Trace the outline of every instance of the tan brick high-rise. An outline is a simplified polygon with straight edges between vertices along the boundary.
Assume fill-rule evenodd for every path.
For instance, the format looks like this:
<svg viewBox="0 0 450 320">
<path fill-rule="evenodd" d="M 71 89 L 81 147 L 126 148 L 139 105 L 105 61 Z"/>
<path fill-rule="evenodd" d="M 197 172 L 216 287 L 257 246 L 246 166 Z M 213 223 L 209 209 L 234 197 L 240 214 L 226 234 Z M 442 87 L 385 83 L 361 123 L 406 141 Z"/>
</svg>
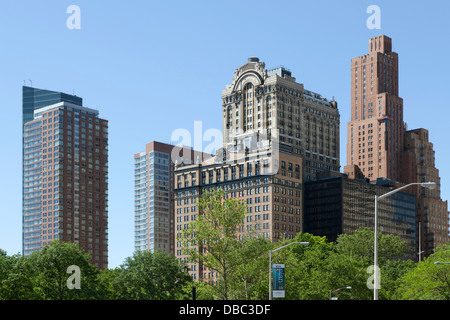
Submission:
<svg viewBox="0 0 450 320">
<path fill-rule="evenodd" d="M 430 190 L 419 186 L 406 189 L 416 195 L 416 226 L 415 231 L 418 257 L 422 258 L 432 253 L 437 245 L 450 242 L 449 229 L 449 217 L 447 201 L 443 201 L 440 197 L 440 181 L 439 172 L 435 165 L 433 146 L 428 137 L 428 129 L 419 129 L 406 131 L 406 125 L 403 121 L 403 102 L 399 95 L 398 54 L 392 51 L 392 42 L 389 37 L 382 35 L 369 40 L 369 53 L 351 60 L 351 120 L 348 124 L 347 133 L 347 164 L 343 169 L 350 179 L 361 178 L 367 178 L 372 181 L 383 178 L 402 184 L 425 182 L 436 182 L 436 189 Z"/>
<path fill-rule="evenodd" d="M 236 155 L 236 161 L 222 161 L 217 156 L 201 163 L 182 166 L 175 169 L 175 193 L 174 197 L 175 213 L 175 256 L 181 261 L 187 262 L 188 257 L 183 249 L 183 230 L 188 228 L 191 221 L 196 220 L 198 215 L 202 214 L 197 207 L 200 198 L 205 190 L 211 191 L 219 188 L 225 192 L 227 198 L 233 198 L 243 201 L 247 204 L 247 211 L 243 225 L 238 236 L 250 232 L 257 237 L 263 237 L 272 241 L 278 241 L 285 238 L 292 239 L 298 232 L 302 231 L 302 158 L 296 155 L 281 153 L 274 155 L 270 153 L 257 153 L 246 155 L 242 154 Z M 189 264 L 189 272 L 194 279 L 202 279 L 209 282 L 214 281 L 215 276 L 212 272 L 197 263 Z"/>
<path fill-rule="evenodd" d="M 420 129 L 410 130 L 405 132 L 405 144 L 404 152 L 402 156 L 403 162 L 403 183 L 422 182 L 436 182 L 436 187 L 432 190 L 418 186 L 412 187 L 409 189 L 417 196 L 416 215 L 417 244 L 420 240 L 420 246 L 417 250 L 421 252 L 420 258 L 425 257 L 433 253 L 433 251 L 438 245 L 450 242 L 449 227 L 448 202 L 441 199 L 441 180 L 439 176 L 439 171 L 435 166 L 435 152 L 433 148 L 433 144 L 429 141 L 429 131 L 425 129 L 421 128 Z"/>
<path fill-rule="evenodd" d="M 388 37 L 383 35 L 370 39 L 369 44 L 369 53 L 351 60 L 351 120 L 348 124 L 347 131 L 347 165 L 344 170 L 351 178 L 356 176 L 358 171 L 371 180 L 375 180 L 380 177 L 400 181 L 400 168 L 404 126 L 403 121 L 403 100 L 399 97 L 398 56 L 392 49 L 392 40 Z"/>
</svg>

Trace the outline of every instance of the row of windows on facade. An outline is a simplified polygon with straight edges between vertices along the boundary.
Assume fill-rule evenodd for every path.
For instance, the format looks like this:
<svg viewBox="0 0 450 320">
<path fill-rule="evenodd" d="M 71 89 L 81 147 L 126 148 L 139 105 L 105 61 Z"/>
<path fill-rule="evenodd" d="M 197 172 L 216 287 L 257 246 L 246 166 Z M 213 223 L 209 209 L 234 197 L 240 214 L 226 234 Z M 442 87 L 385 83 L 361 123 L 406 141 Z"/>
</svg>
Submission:
<svg viewBox="0 0 450 320">
<path fill-rule="evenodd" d="M 274 196 L 273 201 L 275 202 L 279 202 L 290 205 L 287 207 L 283 205 L 281 207 L 282 212 L 294 213 L 299 214 L 300 212 L 299 205 L 300 207 L 300 200 L 297 199 L 300 197 L 300 192 L 296 191 L 295 193 L 297 198 L 296 199 Z M 247 198 L 246 200 L 248 207 L 248 213 L 257 212 L 266 211 L 270 211 L 269 205 L 257 205 L 253 207 L 253 198 Z M 177 208 L 177 214 L 193 212 L 197 212 L 197 207 L 193 206 L 189 207 Z M 269 196 L 263 196 L 263 202 L 270 202 Z M 261 197 L 255 197 L 255 204 L 261 203 Z M 280 205 L 274 204 L 274 211 L 280 211 Z M 229 196 L 231 198 L 241 197 L 237 196 L 235 191 L 234 196 L 231 192 Z M 292 197 L 294 193 L 292 190 L 288 190 L 288 194 Z M 178 217 L 176 222 L 181 222 L 182 217 Z M 189 217 L 185 216 L 183 221 L 188 221 Z M 298 208 L 289 207 L 290 206 L 294 206 Z"/>
<path fill-rule="evenodd" d="M 228 184 L 222 185 L 224 186 L 212 187 L 205 187 L 203 188 L 203 192 L 209 191 L 213 191 L 217 189 L 227 190 L 237 188 L 242 188 L 245 183 L 241 182 L 238 184 L 234 183 Z M 283 179 L 274 178 L 274 183 L 279 183 L 283 185 L 288 185 L 292 188 L 295 184 L 295 188 L 299 188 L 300 183 L 287 180 L 287 181 Z M 261 179 L 255 179 L 254 181 L 250 180 L 246 181 L 247 186 L 251 186 L 254 182 L 256 184 L 265 183 L 269 183 L 269 178 L 267 177 L 262 179 L 264 181 L 262 182 L 261 183 Z M 181 197 L 183 196 L 183 192 L 178 192 L 176 197 Z M 186 191 L 184 195 L 189 195 L 190 191 Z M 179 187 L 177 188 L 183 188 L 180 183 L 178 183 Z M 192 181 L 195 182 L 195 180 Z M 210 181 L 212 180 L 211 178 Z"/>
<path fill-rule="evenodd" d="M 301 130 L 301 129 L 300 125 L 296 124 L 295 125 L 291 122 L 292 118 L 287 117 L 288 122 L 284 120 L 284 117 L 279 117 L 278 120 L 278 125 L 281 126 L 280 130 L 284 129 L 283 127 L 291 128 L 291 129 L 295 127 L 296 130 Z M 253 124 L 253 117 L 248 117 L 243 119 L 243 125 L 245 125 L 251 123 Z M 232 119 L 229 115 L 227 124 L 227 128 L 231 128 L 233 124 Z M 258 119 L 257 123 L 257 127 L 260 128 L 262 123 L 265 123 L 260 121 L 261 117 L 262 116 L 258 114 L 257 119 Z M 266 127 L 270 127 L 272 125 L 272 121 L 273 120 L 269 119 L 265 121 Z M 336 136 L 336 131 L 332 130 L 331 133 L 332 136 Z M 235 119 L 235 125 L 239 125 L 239 119 Z M 326 134 L 329 134 L 329 128 L 325 128 Z M 301 122 L 297 116 L 296 120 L 299 124 Z M 319 131 L 322 132 L 322 127 L 319 127 Z M 325 124 L 334 127 L 335 129 L 335 125 Z M 306 123 L 306 127 L 310 126 L 308 125 L 310 124 Z M 252 127 L 247 127 L 247 129 L 252 129 Z M 307 131 L 307 135 L 309 135 L 309 131 Z M 292 136 L 292 133 L 288 134 Z M 298 134 L 297 137 L 299 138 Z"/>
<path fill-rule="evenodd" d="M 54 111 L 44 111 L 37 113 L 34 114 L 38 117 L 40 117 L 45 118 L 55 116 L 63 116 L 64 114 L 68 117 L 72 117 L 72 112 L 70 111 L 66 111 L 68 110 L 66 109 L 71 107 L 64 106 L 63 108 L 67 110 L 63 110 L 59 109 Z M 87 111 L 79 110 L 78 110 L 73 113 L 75 119 L 80 119 L 80 114 L 82 120 L 87 120 L 91 122 L 93 121 L 93 116 L 95 119 L 95 123 L 100 123 L 100 121 L 97 117 L 97 114 L 91 113 Z M 84 116 L 88 114 L 88 117 Z"/>
<path fill-rule="evenodd" d="M 301 209 L 297 208 L 288 207 L 284 206 L 274 205 L 273 208 L 273 220 L 276 221 L 280 220 L 280 215 L 282 221 L 288 221 L 289 223 L 293 223 L 300 224 L 300 218 L 298 217 L 287 216 L 283 214 L 279 214 L 275 212 L 284 212 L 284 213 L 300 215 Z M 266 212 L 270 211 L 270 205 L 258 205 L 260 206 L 248 207 L 246 216 L 243 222 L 250 223 L 257 221 L 266 220 L 270 220 L 270 213 L 262 214 L 256 214 L 259 212 Z M 197 216 L 196 214 L 192 215 L 188 215 L 177 217 L 177 223 L 182 222 L 187 222 L 191 221 L 196 220 Z M 189 222 L 184 224 L 177 224 L 177 230 L 183 230 L 189 228 Z M 255 224 L 255 230 L 259 229 L 260 224 Z M 267 227 L 262 227 L 265 229 L 269 228 L 269 223 L 265 223 Z M 274 226 L 278 229 L 278 224 Z M 251 215 L 252 213 L 256 213 L 255 215 Z M 283 224 L 282 228 L 284 228 L 285 225 Z M 251 229 L 247 229 L 248 232 Z"/>
<path fill-rule="evenodd" d="M 286 95 L 291 95 L 301 99 L 303 97 L 308 101 L 313 101 L 311 102 L 322 104 L 320 105 L 330 106 L 330 103 L 319 95 L 308 91 L 304 92 L 307 94 L 303 95 L 302 93 L 282 87 L 276 87 L 279 92 L 277 95 L 278 101 L 285 102 L 292 105 L 299 106 L 301 105 L 301 100 L 295 98 L 294 100 Z M 235 101 L 239 101 L 239 97 L 243 96 L 244 98 L 251 99 L 253 94 L 250 92 L 245 95 L 239 93 L 236 95 L 238 99 L 235 99 Z M 271 101 L 272 97 L 269 95 L 266 99 L 267 103 Z M 233 102 L 232 99 L 225 99 L 225 103 L 229 103 Z M 257 99 L 258 103 L 262 102 L 259 96 Z M 258 95 L 260 95 L 261 91 L 258 91 Z"/>
<path fill-rule="evenodd" d="M 255 93 L 255 94 L 260 95 L 264 93 L 269 93 L 274 91 L 274 88 L 270 85 L 261 87 L 261 86 L 255 88 L 252 83 L 248 83 L 244 88 L 244 92 L 249 91 L 247 90 L 252 89 L 254 88 L 256 89 L 251 91 Z M 238 101 L 242 98 L 246 96 L 250 98 L 253 96 L 249 96 L 240 92 L 235 91 L 230 95 L 224 98 L 224 102 L 226 103 L 230 103 L 234 101 Z M 293 96 L 298 98 L 302 97 L 302 93 L 298 91 L 283 87 L 276 87 L 278 92 Z M 293 101 L 289 98 L 286 98 L 290 101 Z"/>
<path fill-rule="evenodd" d="M 37 150 L 41 148 L 52 147 L 53 143 L 52 139 L 43 138 L 43 139 L 36 140 L 32 142 L 24 143 L 25 152 L 29 152 Z M 54 142 L 54 146 L 60 146 L 64 145 L 64 140 L 67 141 L 66 145 L 71 148 L 72 144 L 72 138 L 68 136 L 64 139 L 64 136 L 59 135 L 55 137 Z M 90 141 L 86 141 L 85 139 L 81 139 L 81 144 L 90 146 L 89 151 L 92 151 L 92 147 L 94 146 L 94 143 Z M 97 142 L 95 143 L 96 149 L 97 154 L 100 146 L 100 139 L 96 138 Z M 79 148 L 80 139 L 76 138 L 74 140 L 76 148 Z M 107 149 L 107 139 L 102 142 L 105 144 L 104 149 Z M 84 150 L 86 150 L 86 146 L 80 147 Z M 88 140 L 93 140 L 91 135 Z M 33 146 L 37 146 L 32 149 L 28 149 Z"/>
<path fill-rule="evenodd" d="M 54 168 L 57 170 L 49 171 L 43 170 L 42 174 L 25 175 L 24 180 L 24 187 L 35 186 L 41 184 L 41 178 L 45 179 L 49 179 L 53 176 L 63 175 L 65 171 Z M 95 180 L 100 181 L 100 177 L 94 177 L 92 171 L 89 171 L 89 175 L 83 173 L 86 173 L 86 171 L 83 171 L 81 175 L 78 173 L 73 174 L 77 178 L 83 178 L 82 184 L 86 184 L 86 179 L 89 180 L 88 184 L 92 184 L 90 180 Z M 72 171 L 65 172 L 65 176 L 73 176 Z M 100 176 L 100 171 L 96 171 L 95 174 Z M 103 171 L 107 171 L 107 167 L 103 167 Z M 64 168 L 60 164 L 61 169 Z M 50 168 L 49 170 L 54 170 Z M 107 179 L 104 180 L 107 182 Z"/>
<path fill-rule="evenodd" d="M 392 65 L 393 61 L 393 58 L 388 54 L 390 53 L 378 52 L 377 54 L 379 58 L 379 61 L 382 62 L 386 64 Z M 360 59 L 364 65 L 366 63 L 366 59 L 367 55 L 360 57 Z M 358 60 L 356 60 L 354 65 L 358 65 Z M 371 61 L 373 61 L 373 55 L 371 58 Z M 375 44 L 376 46 L 376 43 Z"/>
<path fill-rule="evenodd" d="M 248 206 L 247 209 L 247 213 L 251 213 L 256 212 L 254 213 L 265 211 L 270 211 L 270 205 L 257 205 L 253 206 Z M 177 210 L 177 214 L 188 213 L 197 212 L 197 207 L 195 206 L 190 206 L 192 207 L 178 208 Z M 189 221 L 189 215 L 186 215 L 182 217 L 181 216 L 177 218 L 177 222 L 182 222 L 181 220 L 183 217 L 184 221 Z M 285 210 L 285 206 L 284 205 L 281 211 L 284 212 L 295 213 L 289 209 Z M 251 222 L 252 216 L 248 216 L 247 218 L 247 222 Z M 191 220 L 195 220 L 196 219 L 196 215 L 191 215 Z M 290 199 L 289 203 L 294 206 L 294 200 Z M 273 210 L 279 211 L 279 206 L 275 206 Z M 297 200 L 296 199 L 295 204 L 297 206 L 299 205 L 299 201 Z M 296 213 L 300 210 L 299 209 L 295 209 Z M 263 200 L 266 201 L 270 201 L 268 200 Z M 248 199 L 246 200 L 250 200 L 252 199 Z M 258 219 L 256 218 L 256 220 L 260 220 Z M 293 208 L 290 209 L 294 210 Z M 266 219 L 265 217 L 264 220 Z"/>
<path fill-rule="evenodd" d="M 202 188 L 202 193 L 208 192 L 212 192 L 220 190 L 224 190 L 225 191 L 240 188 L 250 187 L 254 185 L 265 184 L 270 182 L 270 177 L 263 177 L 265 178 L 250 179 L 246 181 L 242 181 L 237 183 L 228 183 L 220 186 L 212 187 L 206 187 Z M 199 193 L 195 188 L 191 190 L 182 191 L 184 192 L 179 191 L 175 193 L 176 197 L 193 196 L 197 195 Z M 284 185 L 286 184 L 290 186 L 291 188 L 294 184 L 291 180 L 287 182 L 284 180 L 279 181 L 279 179 L 274 178 L 274 182 Z M 297 189 L 299 187 L 299 183 L 295 183 L 295 186 Z"/>
<path fill-rule="evenodd" d="M 247 165 L 242 164 L 230 167 L 226 167 L 222 169 L 218 168 L 220 169 L 202 171 L 202 178 L 207 178 L 207 173 L 210 178 L 214 176 L 214 172 L 217 176 L 221 176 L 222 170 L 225 175 L 229 174 L 229 172 L 233 173 L 237 173 L 238 168 L 240 173 L 244 173 L 247 167 L 247 172 L 253 170 L 253 168 L 257 169 L 262 166 L 267 166 L 268 162 L 261 163 L 259 160 L 254 163 L 248 162 Z M 281 161 L 280 164 L 282 169 L 287 169 L 291 172 L 295 167 L 295 172 L 299 172 L 299 165 L 288 162 L 287 166 L 285 161 Z M 179 182 L 183 176 L 185 180 L 190 179 L 188 178 L 195 179 L 197 174 L 194 171 L 193 173 L 181 175 L 180 173 L 177 178 Z"/>
<path fill-rule="evenodd" d="M 53 118 L 49 118 L 41 120 L 43 126 L 53 123 L 63 123 L 65 122 L 69 124 L 74 124 L 77 128 L 77 126 L 81 125 L 82 130 L 84 128 L 94 129 L 94 125 L 90 123 L 87 123 L 83 121 L 76 120 L 72 120 L 72 118 L 68 118 L 64 119 L 63 117 L 57 117 Z M 104 125 L 102 129 L 103 132 L 108 132 L 108 127 L 106 126 L 106 122 L 104 122 Z M 98 124 L 100 123 L 98 119 L 96 119 L 96 123 L 98 123 L 95 127 L 96 130 L 100 130 L 100 126 Z M 57 127 L 62 128 L 62 125 Z"/>
<path fill-rule="evenodd" d="M 264 230 L 271 229 L 270 223 L 269 222 L 265 222 L 263 223 L 257 223 L 253 225 L 251 224 L 247 224 L 238 228 L 238 232 L 242 232 L 247 231 L 247 232 L 260 230 Z M 180 225 L 182 224 L 176 226 L 178 231 L 183 230 L 185 230 L 189 228 L 189 224 Z M 294 231 L 294 227 L 290 225 L 282 224 L 282 230 L 287 230 Z M 274 228 L 276 229 L 280 229 L 278 224 L 274 223 Z"/>
<path fill-rule="evenodd" d="M 309 113 L 313 115 L 312 120 L 317 121 L 315 116 L 319 116 L 320 122 L 324 118 L 334 121 L 338 121 L 340 117 L 331 113 L 320 110 L 316 108 L 310 107 L 306 107 L 302 108 L 304 113 Z M 286 111 L 290 112 L 287 115 L 289 116 L 291 112 L 300 115 L 301 104 L 297 101 L 296 105 L 299 108 L 293 108 L 289 104 L 286 109 L 283 103 L 278 104 L 278 109 L 281 111 Z M 266 100 L 266 110 L 272 110 L 271 98 L 269 96 Z M 228 111 L 228 118 L 232 118 L 233 105 L 229 105 L 226 110 Z M 257 110 L 259 113 L 261 110 L 260 99 L 258 99 L 258 103 Z M 254 108 L 248 108 L 247 115 L 252 114 Z M 237 110 L 239 109 L 240 105 L 241 104 L 237 103 L 233 106 Z M 246 107 L 251 107 L 253 103 L 248 102 Z M 239 116 L 238 110 L 236 112 L 236 117 Z M 307 115 L 305 119 L 309 120 L 309 115 Z M 285 101 L 281 98 L 282 102 Z M 271 112 L 268 113 L 271 115 Z M 244 112 L 245 115 L 245 109 Z"/>
<path fill-rule="evenodd" d="M 314 108 L 308 107 L 300 108 L 293 108 L 288 105 L 286 109 L 284 104 L 280 103 L 278 106 L 277 110 L 279 110 L 279 116 L 283 118 L 286 114 L 286 117 L 292 119 L 293 115 L 300 115 L 301 108 L 305 114 L 306 114 L 304 120 L 310 120 L 308 113 L 314 115 L 310 119 L 315 122 L 318 121 L 316 115 L 321 117 L 320 118 L 321 125 L 324 118 L 329 120 L 336 121 L 340 118 L 328 112 L 321 111 Z M 233 106 L 228 106 L 227 111 L 227 116 L 230 120 L 233 116 Z M 272 109 L 272 104 L 268 103 L 266 106 L 267 115 L 270 119 L 273 113 L 268 111 Z M 243 114 L 248 116 L 253 114 L 253 108 L 244 108 L 244 113 Z M 235 104 L 235 116 L 238 117 L 240 104 Z M 258 104 L 255 112 L 257 111 L 259 115 L 262 110 L 261 105 Z M 251 102 L 248 102 L 247 107 L 253 106 Z M 297 121 L 299 122 L 300 117 L 296 117 Z"/>
<path fill-rule="evenodd" d="M 241 172 L 237 178 L 237 175 L 232 173 L 231 176 L 231 180 L 235 180 L 254 176 L 252 172 L 247 172 L 246 176 L 244 172 Z M 202 183 L 203 185 L 207 184 L 207 181 L 210 184 L 222 182 L 221 177 L 216 176 L 215 180 L 211 175 L 208 180 L 205 179 L 207 178 L 202 179 Z M 192 179 L 191 182 L 187 181 L 184 182 L 184 186 L 180 181 L 178 184 L 178 188 L 189 187 L 191 183 L 192 186 L 196 186 L 197 184 L 196 180 Z M 289 177 L 293 177 L 295 176 L 296 179 L 300 179 L 300 175 L 298 173 L 293 176 L 292 172 L 288 172 L 287 176 Z M 286 172 L 285 170 L 281 170 L 281 174 L 282 176 L 286 176 Z M 228 176 L 224 176 L 224 181 L 229 181 L 229 177 Z M 260 171 L 256 169 L 255 174 L 256 175 L 260 175 Z M 269 169 L 266 170 L 269 172 Z"/>
<path fill-rule="evenodd" d="M 261 187 L 249 188 L 248 189 L 237 191 L 230 192 L 225 195 L 226 198 L 232 197 L 236 198 L 237 197 L 242 197 L 251 195 L 256 194 L 266 193 L 270 192 L 270 186 L 265 186 Z M 177 199 L 175 203 L 179 206 L 183 205 L 193 204 L 197 202 L 197 197 L 190 197 L 192 198 Z M 268 200 L 268 196 L 263 196 L 263 198 Z M 256 201 L 260 202 L 261 201 L 255 200 Z"/>
<path fill-rule="evenodd" d="M 64 106 L 63 108 L 64 110 L 60 109 L 53 111 L 43 111 L 35 114 L 37 115 L 35 116 L 41 116 L 44 118 L 48 117 L 53 116 L 63 115 L 66 114 L 66 116 L 71 117 L 72 116 L 72 112 L 74 112 L 74 118 L 79 119 L 81 113 L 81 119 L 84 120 L 89 119 L 87 120 L 92 121 L 93 117 L 97 117 L 97 115 L 93 113 L 87 112 L 89 111 L 79 110 L 74 110 L 70 107 Z M 100 119 L 95 119 L 97 124 L 99 120 Z M 87 115 L 91 117 L 88 117 L 88 118 L 84 115 Z M 70 111 L 66 110 L 70 109 Z"/>
</svg>

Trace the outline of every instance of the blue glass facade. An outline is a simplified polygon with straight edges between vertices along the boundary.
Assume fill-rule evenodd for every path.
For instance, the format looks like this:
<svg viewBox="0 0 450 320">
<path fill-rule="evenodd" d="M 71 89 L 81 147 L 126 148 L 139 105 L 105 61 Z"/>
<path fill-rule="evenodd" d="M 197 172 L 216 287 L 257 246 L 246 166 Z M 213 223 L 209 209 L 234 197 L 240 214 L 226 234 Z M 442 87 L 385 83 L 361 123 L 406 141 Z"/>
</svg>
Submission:
<svg viewBox="0 0 450 320">
<path fill-rule="evenodd" d="M 23 108 L 23 124 L 32 120 L 33 120 L 33 116 L 34 110 L 47 106 L 61 102 L 67 102 L 81 106 L 82 106 L 82 98 L 77 96 L 71 95 L 65 93 L 23 86 L 22 104 Z"/>
</svg>

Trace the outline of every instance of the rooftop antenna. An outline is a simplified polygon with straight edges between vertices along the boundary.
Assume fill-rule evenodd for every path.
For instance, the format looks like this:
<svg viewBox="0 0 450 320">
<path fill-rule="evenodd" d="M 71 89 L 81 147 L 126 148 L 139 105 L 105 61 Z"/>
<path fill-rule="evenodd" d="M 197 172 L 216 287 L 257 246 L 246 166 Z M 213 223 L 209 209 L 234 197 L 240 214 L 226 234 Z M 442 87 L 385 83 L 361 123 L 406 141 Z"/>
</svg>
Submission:
<svg viewBox="0 0 450 320">
<path fill-rule="evenodd" d="M 29 79 L 30 83 L 31 88 L 32 86 L 32 81 L 33 80 Z"/>
</svg>

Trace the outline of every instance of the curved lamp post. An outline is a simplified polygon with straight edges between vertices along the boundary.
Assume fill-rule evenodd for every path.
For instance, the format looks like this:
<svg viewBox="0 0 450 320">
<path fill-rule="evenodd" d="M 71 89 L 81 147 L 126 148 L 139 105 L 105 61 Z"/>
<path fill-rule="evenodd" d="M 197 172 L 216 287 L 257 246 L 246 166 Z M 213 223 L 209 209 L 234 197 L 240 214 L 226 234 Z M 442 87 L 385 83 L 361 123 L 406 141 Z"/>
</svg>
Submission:
<svg viewBox="0 0 450 320">
<path fill-rule="evenodd" d="M 274 250 L 269 251 L 269 300 L 272 300 L 272 253 L 287 247 L 294 244 L 299 244 L 307 246 L 309 245 L 309 242 L 293 242 L 291 243 L 286 245 L 278 248 Z"/>
<path fill-rule="evenodd" d="M 417 182 L 415 183 L 411 183 L 396 189 L 380 196 L 375 195 L 375 215 L 374 238 L 374 300 L 378 300 L 379 278 L 378 261 L 377 242 L 378 216 L 377 218 L 378 210 L 378 201 L 402 190 L 410 186 L 415 185 L 419 185 L 426 188 L 433 189 L 435 188 L 436 184 L 435 182 L 425 182 L 421 183 Z"/>
</svg>

